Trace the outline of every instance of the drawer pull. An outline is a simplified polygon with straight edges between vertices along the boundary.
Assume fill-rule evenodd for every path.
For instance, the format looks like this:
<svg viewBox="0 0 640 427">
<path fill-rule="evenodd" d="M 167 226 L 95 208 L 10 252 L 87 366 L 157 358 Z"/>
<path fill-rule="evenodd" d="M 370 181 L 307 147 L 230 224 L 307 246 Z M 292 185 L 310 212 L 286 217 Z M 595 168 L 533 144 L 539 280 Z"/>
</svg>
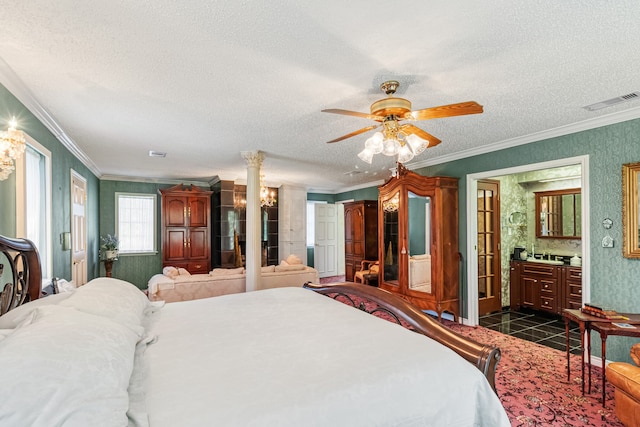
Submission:
<svg viewBox="0 0 640 427">
<path fill-rule="evenodd" d="M 579 289 L 578 292 L 578 294 L 581 294 L 582 293 L 582 289 Z"/>
<path fill-rule="evenodd" d="M 547 305 L 549 304 L 548 301 L 545 301 L 544 304 Z"/>
</svg>

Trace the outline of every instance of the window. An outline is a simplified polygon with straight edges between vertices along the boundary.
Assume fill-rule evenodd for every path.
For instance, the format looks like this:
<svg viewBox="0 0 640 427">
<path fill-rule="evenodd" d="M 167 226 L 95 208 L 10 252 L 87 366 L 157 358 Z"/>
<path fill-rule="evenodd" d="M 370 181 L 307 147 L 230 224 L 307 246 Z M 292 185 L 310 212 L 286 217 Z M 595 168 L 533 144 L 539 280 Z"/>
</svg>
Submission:
<svg viewBox="0 0 640 427">
<path fill-rule="evenodd" d="M 29 136 L 25 135 L 27 142 L 25 153 L 16 162 L 16 238 L 26 238 L 32 241 L 38 249 L 41 263 L 43 281 L 49 280 L 52 276 L 51 202 L 51 153 Z"/>
<path fill-rule="evenodd" d="M 116 193 L 116 233 L 119 239 L 119 254 L 156 254 L 156 195 L 148 194 Z"/>
</svg>

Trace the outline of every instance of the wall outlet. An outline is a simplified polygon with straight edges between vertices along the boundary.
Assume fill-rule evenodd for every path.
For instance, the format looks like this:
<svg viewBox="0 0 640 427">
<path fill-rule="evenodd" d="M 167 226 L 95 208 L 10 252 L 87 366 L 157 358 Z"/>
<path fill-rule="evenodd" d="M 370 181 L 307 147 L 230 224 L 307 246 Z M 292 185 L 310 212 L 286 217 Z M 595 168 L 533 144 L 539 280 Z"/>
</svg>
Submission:
<svg viewBox="0 0 640 427">
<path fill-rule="evenodd" d="M 602 241 L 602 247 L 605 248 L 613 248 L 614 246 L 614 241 L 612 237 L 608 235 L 604 237 Z"/>
</svg>

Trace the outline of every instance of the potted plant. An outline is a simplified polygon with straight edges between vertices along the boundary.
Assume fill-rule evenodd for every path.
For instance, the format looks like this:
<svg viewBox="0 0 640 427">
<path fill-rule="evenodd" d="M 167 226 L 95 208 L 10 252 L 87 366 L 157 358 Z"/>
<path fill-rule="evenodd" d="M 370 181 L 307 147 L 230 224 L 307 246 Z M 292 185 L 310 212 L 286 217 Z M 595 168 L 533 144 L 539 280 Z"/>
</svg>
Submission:
<svg viewBox="0 0 640 427">
<path fill-rule="evenodd" d="M 113 260 L 117 258 L 118 254 L 118 249 L 119 241 L 116 235 L 106 234 L 108 235 L 100 237 L 101 245 L 100 249 L 103 259 L 108 260 Z"/>
</svg>

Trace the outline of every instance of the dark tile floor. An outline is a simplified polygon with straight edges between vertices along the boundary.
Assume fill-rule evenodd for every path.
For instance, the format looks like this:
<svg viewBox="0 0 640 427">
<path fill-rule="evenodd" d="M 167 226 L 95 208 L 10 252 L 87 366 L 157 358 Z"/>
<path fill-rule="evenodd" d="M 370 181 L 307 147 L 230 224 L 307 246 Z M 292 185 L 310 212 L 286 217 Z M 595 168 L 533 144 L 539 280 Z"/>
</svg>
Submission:
<svg viewBox="0 0 640 427">
<path fill-rule="evenodd" d="M 556 349 L 566 351 L 566 343 L 565 324 L 563 319 L 559 316 L 554 316 L 529 312 L 501 311 L 503 312 L 486 315 L 479 318 L 479 324 L 487 328 L 509 335 Z M 577 324 L 571 323 L 570 328 L 570 351 L 574 354 L 580 354 L 580 334 Z"/>
</svg>

